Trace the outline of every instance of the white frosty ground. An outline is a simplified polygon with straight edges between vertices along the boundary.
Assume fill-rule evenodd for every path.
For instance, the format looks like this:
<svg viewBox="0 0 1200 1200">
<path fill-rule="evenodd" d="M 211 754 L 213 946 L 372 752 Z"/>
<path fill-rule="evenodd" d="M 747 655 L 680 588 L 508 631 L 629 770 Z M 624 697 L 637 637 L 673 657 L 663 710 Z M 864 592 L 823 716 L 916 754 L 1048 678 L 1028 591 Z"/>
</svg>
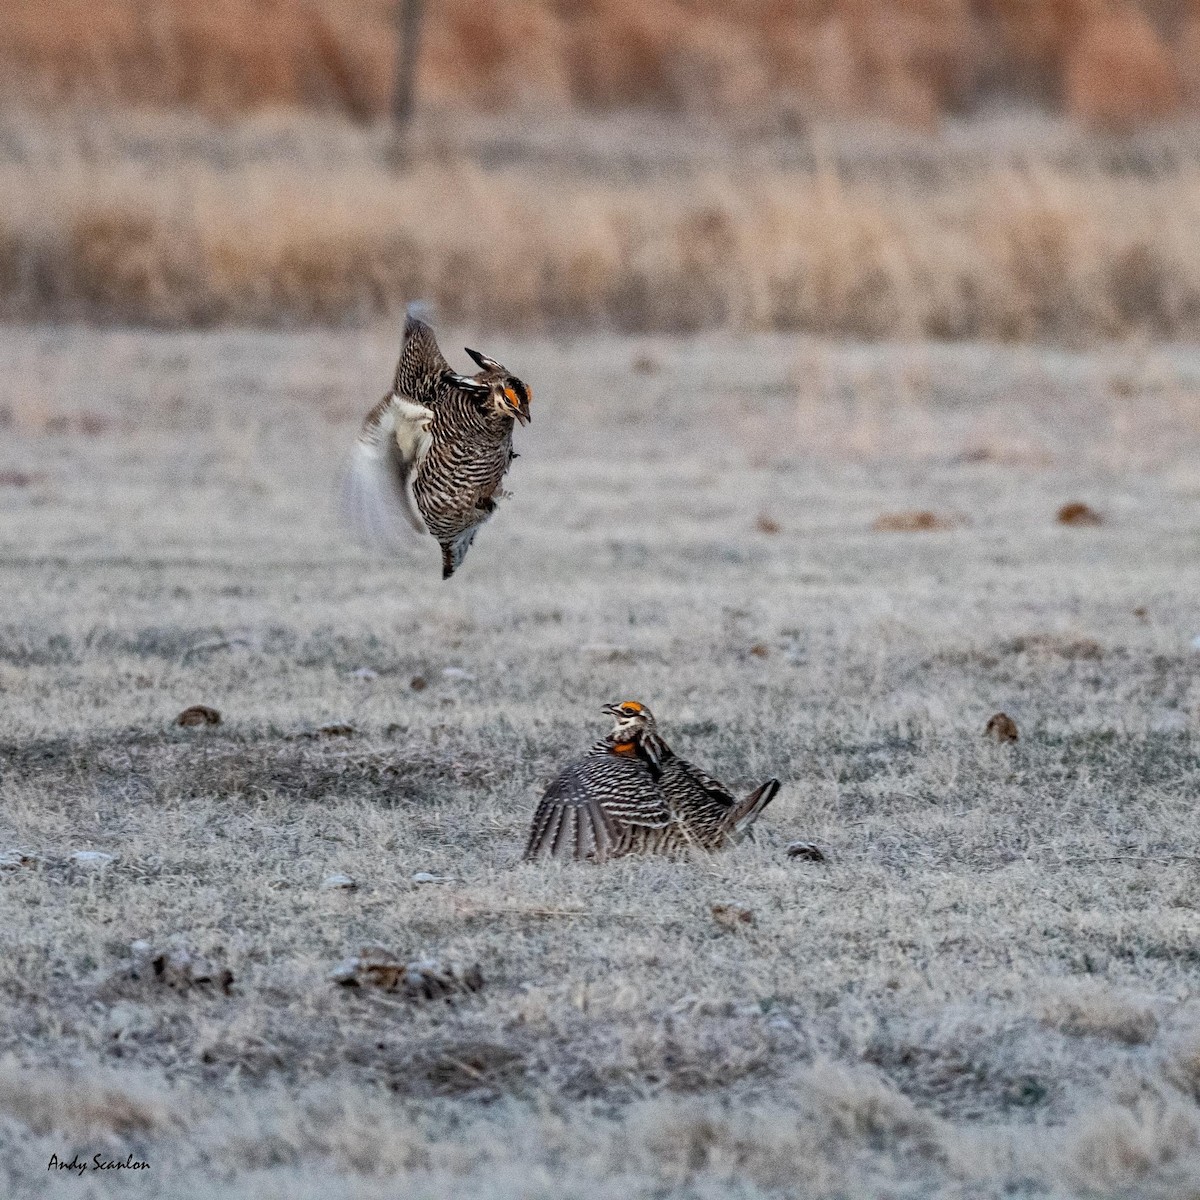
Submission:
<svg viewBox="0 0 1200 1200">
<path fill-rule="evenodd" d="M 402 563 L 375 562 L 342 542 L 328 497 L 357 419 L 390 378 L 391 334 L 164 335 L 43 329 L 0 334 L 0 1192 L 80 1197 L 80 1179 L 46 1173 L 50 1155 L 145 1159 L 149 1172 L 87 1172 L 98 1195 L 470 1197 L 1188 1195 L 1200 1188 L 1200 826 L 1194 814 L 1200 787 L 1200 358 L 1164 349 L 1082 355 L 1021 349 L 838 346 L 801 339 L 587 340 L 562 345 L 444 336 L 446 347 L 478 342 L 534 384 L 534 410 L 505 503 L 450 584 L 440 582 L 433 543 Z M 539 785 L 604 727 L 600 704 L 630 695 L 651 703 L 677 747 L 739 788 L 774 772 L 785 782 L 755 844 L 702 863 L 620 862 L 605 869 L 520 866 L 520 846 Z M 485 989 L 451 1007 L 345 992 L 326 982 L 328 969 L 363 945 L 481 965 Z M 228 997 L 113 979 L 135 938 L 165 944 L 172 935 L 236 977 Z M 874 533 L 876 516 L 926 508 L 957 524 L 947 532 Z M 985 743 L 983 723 L 1002 707 L 1022 729 L 1015 748 Z M 1058 505 L 1078 498 L 1105 515 L 1097 529 L 1057 526 Z M 218 729 L 173 729 L 171 717 L 193 702 L 222 710 Z M 827 866 L 788 862 L 782 847 L 799 837 L 827 848 Z M 717 902 L 753 909 L 756 924 L 731 931 L 710 917 Z M 351 724 L 354 737 L 302 738 L 327 724 Z M 321 888 L 337 872 L 359 887 Z"/>
</svg>

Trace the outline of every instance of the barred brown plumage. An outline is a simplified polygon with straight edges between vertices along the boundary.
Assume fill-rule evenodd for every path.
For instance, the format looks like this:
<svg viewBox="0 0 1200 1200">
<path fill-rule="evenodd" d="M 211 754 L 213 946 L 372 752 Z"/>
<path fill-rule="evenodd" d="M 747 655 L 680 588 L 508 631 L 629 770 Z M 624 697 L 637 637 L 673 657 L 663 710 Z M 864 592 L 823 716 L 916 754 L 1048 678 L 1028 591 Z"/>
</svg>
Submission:
<svg viewBox="0 0 1200 1200">
<path fill-rule="evenodd" d="M 616 721 L 612 732 L 593 746 L 585 757 L 568 765 L 547 788 L 533 818 L 524 858 L 535 859 L 544 856 L 604 860 L 632 853 L 675 854 L 691 848 L 712 852 L 741 839 L 781 788 L 778 780 L 770 779 L 739 802 L 725 787 L 695 765 L 675 755 L 662 738 L 650 709 L 635 700 L 603 707 Z"/>
<path fill-rule="evenodd" d="M 396 550 L 404 539 L 404 521 L 418 533 L 432 535 L 442 547 L 443 578 L 448 578 L 461 564 L 480 526 L 492 516 L 498 500 L 506 496 L 500 485 L 515 455 L 512 443 L 514 422 L 529 423 L 531 394 L 529 387 L 496 361 L 468 348 L 467 352 L 481 369 L 471 377 L 454 372 L 440 352 L 434 333 L 417 306 L 410 306 L 392 390 L 366 415 L 343 484 L 343 512 L 360 538 L 375 549 Z"/>
</svg>

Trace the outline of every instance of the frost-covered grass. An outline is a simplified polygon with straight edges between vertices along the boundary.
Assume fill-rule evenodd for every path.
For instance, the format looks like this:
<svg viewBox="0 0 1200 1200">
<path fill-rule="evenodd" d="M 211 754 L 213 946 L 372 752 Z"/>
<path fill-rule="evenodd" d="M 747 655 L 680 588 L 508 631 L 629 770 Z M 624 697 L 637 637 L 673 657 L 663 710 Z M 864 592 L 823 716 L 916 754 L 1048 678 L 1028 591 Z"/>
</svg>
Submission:
<svg viewBox="0 0 1200 1200">
<path fill-rule="evenodd" d="M 487 343 L 536 393 L 505 503 L 451 583 L 440 582 L 433 544 L 398 564 L 368 559 L 341 539 L 328 497 L 356 420 L 389 379 L 394 334 L 170 334 L 8 329 L 0 342 L 0 844 L 30 859 L 0 873 L 0 1191 L 78 1197 L 80 1180 L 45 1170 L 51 1154 L 145 1159 L 149 1173 L 87 1173 L 96 1195 L 579 1197 L 1127 1195 L 1177 1197 L 1200 1188 L 1199 660 L 1200 356 L 1167 348 L 1080 356 L 1022 348 L 839 345 L 789 338 Z M 677 748 L 739 788 L 776 773 L 785 783 L 752 844 L 702 862 L 620 861 L 605 868 L 522 866 L 518 856 L 539 785 L 606 727 L 600 704 L 630 695 L 650 703 Z M 367 944 L 481 965 L 484 990 L 450 1005 L 338 990 L 326 972 Z M 177 938 L 235 974 L 230 996 L 120 979 L 130 940 Z M 880 515 L 928 508 L 951 527 L 915 533 L 871 531 Z M 171 718 L 193 702 L 222 710 L 219 728 L 176 729 Z M 1079 499 L 1103 514 L 1099 527 L 1058 526 L 1055 510 Z M 981 737 L 996 709 L 1016 719 L 1022 740 L 1004 747 Z M 788 861 L 783 846 L 795 837 L 818 841 L 828 864 Z M 720 902 L 752 909 L 755 923 L 730 930 L 710 915 Z M 115 855 L 104 867 L 69 860 L 78 849 Z M 357 879 L 357 891 L 321 889 L 339 871 Z M 351 725 L 352 737 L 305 736 L 328 724 Z"/>
</svg>

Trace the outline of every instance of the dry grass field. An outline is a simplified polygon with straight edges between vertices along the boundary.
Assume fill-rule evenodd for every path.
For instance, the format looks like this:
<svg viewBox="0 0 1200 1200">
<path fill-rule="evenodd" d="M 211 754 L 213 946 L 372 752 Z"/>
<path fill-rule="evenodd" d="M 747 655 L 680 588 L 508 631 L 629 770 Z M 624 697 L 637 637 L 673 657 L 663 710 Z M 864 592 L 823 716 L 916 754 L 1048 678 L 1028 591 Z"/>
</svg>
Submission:
<svg viewBox="0 0 1200 1200">
<path fill-rule="evenodd" d="M 1077 353 L 1017 347 L 837 343 L 783 336 L 488 338 L 482 344 L 534 384 L 534 425 L 519 432 L 513 494 L 451 583 L 440 583 L 432 550 L 395 562 L 370 559 L 343 542 L 329 496 L 356 419 L 390 376 L 396 331 L 146 333 L 49 326 L 0 332 L 0 1192 L 13 1196 L 364 1197 L 1183 1197 L 1200 1195 L 1200 649 L 1200 353 L 1158 345 Z M 652 704 L 676 747 L 740 787 L 774 772 L 785 782 L 754 843 L 705 861 L 532 868 L 518 858 L 539 786 L 604 727 L 600 703 L 631 694 Z M 484 987 L 448 1002 L 336 986 L 326 976 L 341 959 L 372 943 L 400 955 L 480 964 Z M 128 970 L 131 941 L 190 948 L 233 975 L 229 988 Z M 149 1162 L 147 1171 L 47 1172 L 75 1156 Z M 172 718 L 196 702 L 221 710 L 220 726 L 179 729 Z M 999 708 L 1017 721 L 1021 740 L 1001 746 L 981 736 Z M 826 864 L 789 861 L 783 848 L 796 837 L 819 842 Z M 1060 525 L 1055 512 L 1075 500 L 1092 506 L 1101 524 Z M 720 904 L 750 909 L 753 923 L 716 921 Z M 482 341 L 474 328 L 444 337 L 448 349 Z M 322 888 L 334 872 L 354 877 L 356 891 Z"/>
<path fill-rule="evenodd" d="M 1114 138 L 1027 114 L 954 124 L 936 138 L 867 125 L 817 127 L 808 134 L 753 139 L 632 116 L 531 121 L 472 118 L 418 123 L 410 168 L 399 176 L 387 162 L 388 132 L 301 114 L 274 114 L 225 125 L 191 113 L 0 112 L 0 317 L 24 320 L 85 320 L 179 326 L 361 324 L 397 316 L 412 296 L 430 297 L 449 316 L 473 327 L 518 331 L 806 331 L 863 337 L 1035 339 L 1082 344 L 1127 337 L 1200 338 L 1200 127 L 1193 125 Z"/>
</svg>

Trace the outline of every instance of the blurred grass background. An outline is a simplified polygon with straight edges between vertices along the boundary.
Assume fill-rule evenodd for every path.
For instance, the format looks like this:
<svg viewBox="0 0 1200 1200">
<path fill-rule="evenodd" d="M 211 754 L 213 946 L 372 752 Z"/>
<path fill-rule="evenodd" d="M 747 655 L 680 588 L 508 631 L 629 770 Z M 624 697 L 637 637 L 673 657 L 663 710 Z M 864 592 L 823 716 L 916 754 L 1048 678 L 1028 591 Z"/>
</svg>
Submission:
<svg viewBox="0 0 1200 1200">
<path fill-rule="evenodd" d="M 400 41 L 394 0 L 0 0 L 0 317 L 178 325 L 359 323 L 395 313 L 414 294 L 435 299 L 452 319 L 504 329 L 798 329 L 859 335 L 1091 340 L 1128 336 L 1191 337 L 1200 331 L 1197 107 L 1200 103 L 1200 4 L 1192 0 L 659 0 L 425 0 L 414 120 L 403 171 L 396 170 L 388 118 Z"/>
<path fill-rule="evenodd" d="M 456 110 L 608 110 L 632 107 L 735 119 L 786 120 L 821 114 L 872 114 L 923 125 L 1004 98 L 1030 99 L 1104 125 L 1122 126 L 1171 115 L 1200 101 L 1200 5 L 1190 0 L 655 0 L 431 0 L 425 5 L 422 88 L 429 103 Z M 220 117 L 278 105 L 330 109 L 364 121 L 387 112 L 395 50 L 394 0 L 83 0 L 3 0 L 0 62 L 10 95 L 46 102 L 82 100 L 189 107 Z"/>
</svg>

